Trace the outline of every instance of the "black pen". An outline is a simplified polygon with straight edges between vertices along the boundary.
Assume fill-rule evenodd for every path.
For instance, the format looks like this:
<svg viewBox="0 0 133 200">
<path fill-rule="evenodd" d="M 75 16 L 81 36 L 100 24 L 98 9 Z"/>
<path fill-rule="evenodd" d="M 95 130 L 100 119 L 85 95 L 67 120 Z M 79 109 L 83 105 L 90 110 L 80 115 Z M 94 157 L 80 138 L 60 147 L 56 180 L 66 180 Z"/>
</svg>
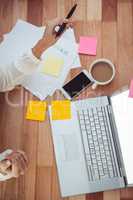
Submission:
<svg viewBox="0 0 133 200">
<path fill-rule="evenodd" d="M 66 23 L 61 23 L 63 24 L 59 26 L 59 30 L 57 31 L 56 36 L 57 37 L 61 35 L 62 32 L 63 34 L 63 30 L 64 31 L 66 27 Z M 77 6 L 77 4 L 75 4 L 71 9 L 65 19 L 69 19 L 73 14 Z"/>
</svg>

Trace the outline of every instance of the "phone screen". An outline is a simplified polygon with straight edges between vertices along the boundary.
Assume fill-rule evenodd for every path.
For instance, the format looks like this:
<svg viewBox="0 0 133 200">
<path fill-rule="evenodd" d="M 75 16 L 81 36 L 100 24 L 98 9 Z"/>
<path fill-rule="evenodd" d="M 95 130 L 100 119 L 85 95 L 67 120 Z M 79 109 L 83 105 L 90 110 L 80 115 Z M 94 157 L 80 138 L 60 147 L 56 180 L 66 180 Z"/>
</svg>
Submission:
<svg viewBox="0 0 133 200">
<path fill-rule="evenodd" d="M 75 96 L 76 95 L 86 87 L 89 85 L 90 85 L 91 81 L 85 74 L 86 73 L 82 72 L 78 75 L 65 85 L 63 87 L 64 90 L 68 93 L 71 98 Z"/>
</svg>

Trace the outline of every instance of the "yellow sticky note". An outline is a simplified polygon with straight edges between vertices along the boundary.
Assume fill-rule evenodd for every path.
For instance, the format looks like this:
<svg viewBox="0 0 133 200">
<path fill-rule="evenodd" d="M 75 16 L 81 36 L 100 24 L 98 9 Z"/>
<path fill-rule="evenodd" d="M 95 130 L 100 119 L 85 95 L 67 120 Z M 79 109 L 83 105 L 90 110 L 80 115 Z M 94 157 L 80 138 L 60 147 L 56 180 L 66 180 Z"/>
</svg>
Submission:
<svg viewBox="0 0 133 200">
<path fill-rule="evenodd" d="M 26 115 L 26 119 L 32 120 L 43 121 L 45 120 L 46 114 L 46 102 L 38 101 L 29 101 Z"/>
<path fill-rule="evenodd" d="M 54 76 L 58 76 L 61 70 L 64 63 L 64 60 L 61 58 L 51 55 L 50 57 L 50 55 L 46 57 L 43 63 L 43 68 L 42 66 L 41 72 L 46 74 Z"/>
<path fill-rule="evenodd" d="M 63 100 L 61 101 L 52 101 L 51 105 L 52 115 L 52 120 L 62 120 L 71 119 L 71 102 L 68 100 Z"/>
</svg>

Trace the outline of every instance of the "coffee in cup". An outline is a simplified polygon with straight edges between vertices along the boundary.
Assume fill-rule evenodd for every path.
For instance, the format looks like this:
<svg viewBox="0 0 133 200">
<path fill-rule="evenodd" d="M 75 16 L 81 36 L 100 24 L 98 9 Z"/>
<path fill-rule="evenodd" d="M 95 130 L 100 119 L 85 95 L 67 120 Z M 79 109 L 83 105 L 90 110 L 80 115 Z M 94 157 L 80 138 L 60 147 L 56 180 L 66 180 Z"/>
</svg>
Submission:
<svg viewBox="0 0 133 200">
<path fill-rule="evenodd" d="M 99 85 L 106 85 L 110 83 L 113 79 L 115 75 L 115 68 L 112 62 L 106 59 L 99 59 L 95 61 L 91 64 L 89 71 L 91 78 L 93 82 L 92 88 L 94 89 Z"/>
</svg>

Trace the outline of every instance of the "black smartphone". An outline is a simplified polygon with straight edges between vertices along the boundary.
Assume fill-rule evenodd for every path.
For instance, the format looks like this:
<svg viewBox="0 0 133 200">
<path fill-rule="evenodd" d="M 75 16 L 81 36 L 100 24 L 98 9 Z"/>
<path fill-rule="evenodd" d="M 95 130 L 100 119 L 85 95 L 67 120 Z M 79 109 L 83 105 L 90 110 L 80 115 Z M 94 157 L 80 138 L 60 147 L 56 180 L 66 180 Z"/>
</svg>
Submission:
<svg viewBox="0 0 133 200">
<path fill-rule="evenodd" d="M 89 73 L 85 70 L 84 70 L 76 76 L 70 81 L 64 85 L 61 89 L 62 92 L 67 99 L 71 99 L 79 94 L 79 93 L 92 84 L 92 82 L 89 76 Z"/>
</svg>

